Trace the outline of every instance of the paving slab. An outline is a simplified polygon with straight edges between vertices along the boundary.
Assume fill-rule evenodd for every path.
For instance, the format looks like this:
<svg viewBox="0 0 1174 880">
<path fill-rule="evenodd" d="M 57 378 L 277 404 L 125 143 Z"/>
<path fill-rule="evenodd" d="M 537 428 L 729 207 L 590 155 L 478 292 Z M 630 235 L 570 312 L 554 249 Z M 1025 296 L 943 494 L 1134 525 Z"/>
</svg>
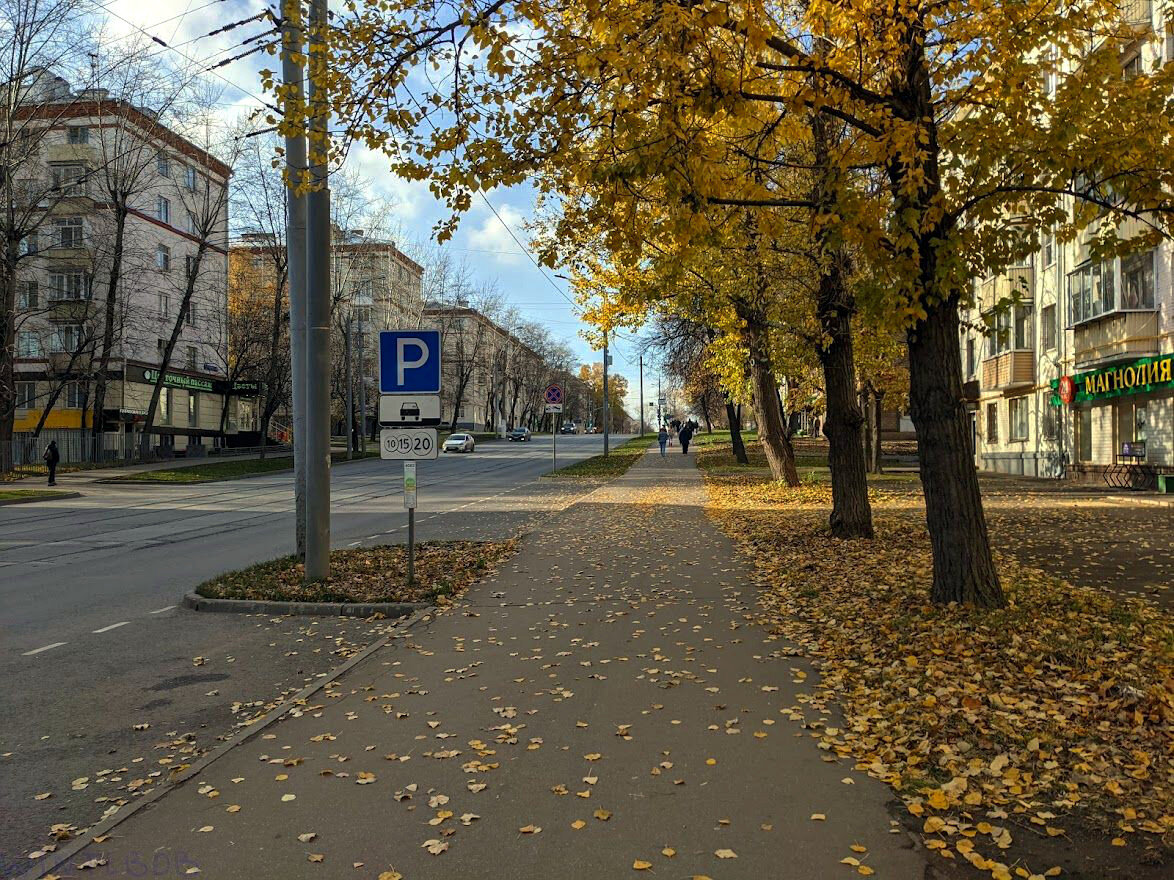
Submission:
<svg viewBox="0 0 1174 880">
<path fill-rule="evenodd" d="M 472 589 L 462 602 L 406 631 L 313 697 L 310 703 L 238 747 L 54 870 L 59 876 L 199 876 L 219 878 L 377 877 L 394 869 L 406 880 L 422 878 L 609 878 L 647 874 L 664 878 L 829 878 L 859 876 L 853 858 L 881 877 L 922 878 L 927 870 L 925 853 L 894 823 L 890 789 L 818 749 L 813 725 L 839 723 L 833 712 L 805 702 L 817 675 L 789 644 L 756 625 L 749 575 L 704 513 L 704 487 L 689 455 L 649 455 L 625 475 L 544 521 L 496 576 Z"/>
</svg>

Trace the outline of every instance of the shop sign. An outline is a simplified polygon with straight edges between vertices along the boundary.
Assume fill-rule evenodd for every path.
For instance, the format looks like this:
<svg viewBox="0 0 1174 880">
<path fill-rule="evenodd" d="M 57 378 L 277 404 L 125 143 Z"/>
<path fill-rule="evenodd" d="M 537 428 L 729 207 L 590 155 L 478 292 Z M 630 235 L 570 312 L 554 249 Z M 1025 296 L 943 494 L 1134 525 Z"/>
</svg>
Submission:
<svg viewBox="0 0 1174 880">
<path fill-rule="evenodd" d="M 1127 395 L 1140 394 L 1167 387 L 1174 387 L 1174 353 L 1142 359 L 1123 366 L 1119 365 L 1072 376 L 1066 376 L 1050 382 L 1054 393 L 1051 399 L 1053 405 L 1098 401 Z"/>
<path fill-rule="evenodd" d="M 212 392 L 214 388 L 212 380 L 171 373 L 165 373 L 163 383 L 165 387 Z M 159 371 L 152 369 L 145 369 L 143 372 L 145 383 L 154 385 L 159 375 Z"/>
<path fill-rule="evenodd" d="M 231 383 L 230 394 L 245 396 L 255 396 L 260 394 L 261 387 L 261 383 L 257 381 L 236 381 Z"/>
</svg>

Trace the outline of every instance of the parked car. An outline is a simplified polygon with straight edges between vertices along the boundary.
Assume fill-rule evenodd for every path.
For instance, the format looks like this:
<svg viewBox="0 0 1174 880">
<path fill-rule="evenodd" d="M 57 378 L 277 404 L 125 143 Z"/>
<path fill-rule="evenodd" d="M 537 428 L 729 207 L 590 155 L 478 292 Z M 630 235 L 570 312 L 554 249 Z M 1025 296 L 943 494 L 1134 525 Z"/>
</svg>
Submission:
<svg viewBox="0 0 1174 880">
<path fill-rule="evenodd" d="M 569 435 L 573 435 L 578 432 L 574 423 L 565 423 L 560 428 L 559 434 Z"/>
<path fill-rule="evenodd" d="M 475 445 L 473 435 L 462 433 L 450 435 L 445 441 L 442 447 L 442 451 L 446 453 L 451 451 L 462 452 L 470 452 L 474 451 Z"/>
<path fill-rule="evenodd" d="M 510 430 L 507 436 L 510 441 L 531 441 L 531 433 L 529 429 L 521 425 Z"/>
</svg>

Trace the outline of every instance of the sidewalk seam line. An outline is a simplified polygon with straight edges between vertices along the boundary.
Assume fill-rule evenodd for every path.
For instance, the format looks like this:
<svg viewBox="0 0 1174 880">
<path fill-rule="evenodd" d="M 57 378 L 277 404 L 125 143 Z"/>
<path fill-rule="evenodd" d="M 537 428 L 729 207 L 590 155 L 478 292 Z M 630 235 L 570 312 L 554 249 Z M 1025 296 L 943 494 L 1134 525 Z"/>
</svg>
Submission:
<svg viewBox="0 0 1174 880">
<path fill-rule="evenodd" d="M 328 671 L 315 682 L 293 695 L 253 724 L 239 731 L 218 747 L 197 760 L 173 781 L 128 804 L 106 819 L 100 821 L 76 838 L 72 844 L 62 848 L 24 873 L 16 876 L 13 880 L 37 880 L 69 860 L 93 844 L 93 838 L 103 836 L 144 808 L 152 804 L 200 773 L 217 760 L 250 740 L 257 734 L 282 718 L 290 710 L 388 644 L 390 640 L 408 630 L 436 611 L 430 608 L 422 610 L 396 626 L 394 631 L 385 635 L 349 659 L 342 665 Z"/>
</svg>

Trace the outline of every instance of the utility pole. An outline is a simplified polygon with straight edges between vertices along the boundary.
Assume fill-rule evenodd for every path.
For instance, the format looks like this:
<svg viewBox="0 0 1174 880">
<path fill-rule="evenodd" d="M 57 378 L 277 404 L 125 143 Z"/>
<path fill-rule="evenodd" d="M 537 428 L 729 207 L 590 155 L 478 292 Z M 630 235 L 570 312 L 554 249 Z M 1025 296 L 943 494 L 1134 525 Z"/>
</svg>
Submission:
<svg viewBox="0 0 1174 880">
<path fill-rule="evenodd" d="M 640 437 L 643 438 L 645 431 L 644 414 L 643 361 L 642 354 L 639 356 L 640 392 L 639 402 L 640 408 Z"/>
<path fill-rule="evenodd" d="M 304 135 L 287 135 L 285 139 L 286 171 L 289 185 L 286 194 L 286 251 L 290 312 L 290 331 L 295 487 L 295 539 L 296 555 L 304 561 L 306 526 L 306 425 L 305 412 L 306 390 L 306 198 L 294 190 L 306 168 L 306 141 Z M 294 57 L 302 55 L 301 0 L 284 0 L 282 38 L 283 42 L 282 63 L 283 80 L 289 91 L 287 105 L 304 101 L 304 71 Z"/>
<path fill-rule="evenodd" d="M 328 110 L 321 84 L 327 65 L 325 35 L 328 24 L 328 0 L 311 0 L 309 44 L 309 134 L 308 141 L 312 190 L 308 197 L 306 248 L 307 316 L 306 358 L 307 362 L 306 425 L 307 444 L 306 483 L 307 530 L 305 569 L 305 581 L 312 582 L 325 580 L 330 574 L 330 398 L 330 196 L 328 188 Z"/>
<path fill-rule="evenodd" d="M 366 415 L 365 388 L 366 378 L 364 354 L 364 337 L 363 312 L 361 308 L 358 312 L 358 371 L 359 377 L 358 392 L 360 416 L 359 420 L 360 454 L 365 457 L 366 453 Z"/>
<path fill-rule="evenodd" d="M 352 318 L 348 315 L 345 327 L 344 347 L 346 394 L 346 416 L 347 448 L 346 456 L 348 460 L 353 459 L 354 445 L 354 405 L 352 362 Z"/>
<path fill-rule="evenodd" d="M 606 458 L 609 454 L 609 402 L 608 398 L 609 388 L 609 357 L 608 335 L 605 330 L 603 357 L 603 391 L 602 410 L 604 445 L 603 454 Z"/>
</svg>

